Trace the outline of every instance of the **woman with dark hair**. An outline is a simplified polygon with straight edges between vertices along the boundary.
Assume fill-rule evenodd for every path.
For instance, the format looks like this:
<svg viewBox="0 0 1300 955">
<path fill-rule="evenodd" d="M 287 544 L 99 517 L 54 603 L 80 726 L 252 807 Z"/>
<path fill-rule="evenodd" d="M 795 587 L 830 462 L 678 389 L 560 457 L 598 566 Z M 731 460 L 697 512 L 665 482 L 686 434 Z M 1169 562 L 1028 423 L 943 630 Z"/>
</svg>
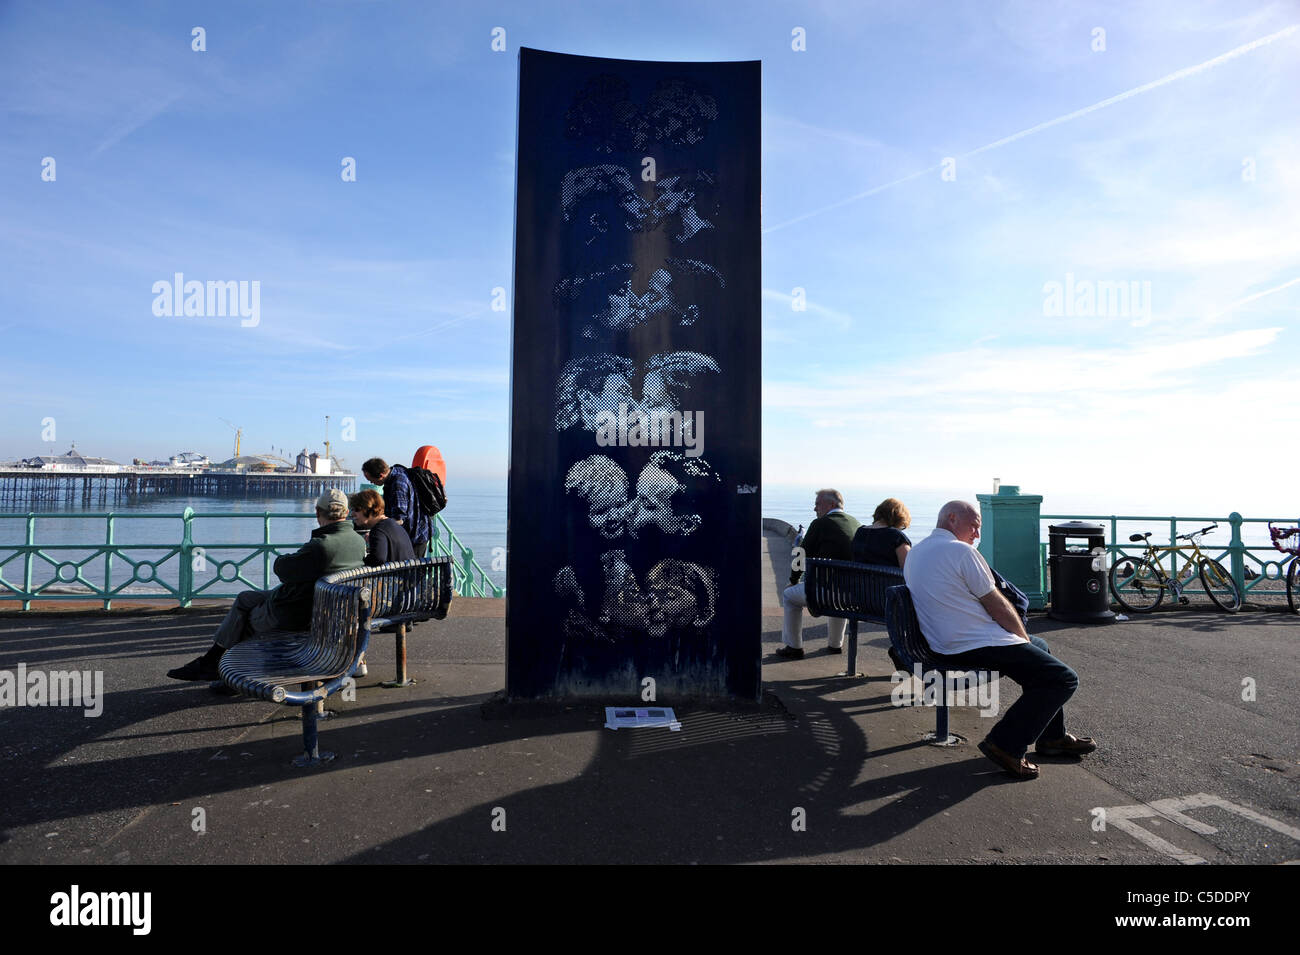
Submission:
<svg viewBox="0 0 1300 955">
<path fill-rule="evenodd" d="M 377 566 L 387 563 L 416 558 L 410 537 L 403 525 L 385 515 L 384 500 L 375 490 L 367 489 L 352 495 L 349 500 L 354 528 L 368 532 L 367 554 L 364 561 L 366 566 Z"/>
<path fill-rule="evenodd" d="M 853 562 L 868 564 L 903 567 L 907 554 L 911 547 L 910 539 L 901 532 L 910 526 L 910 514 L 902 502 L 895 498 L 888 498 L 877 507 L 873 515 L 873 523 L 859 528 L 853 540 Z"/>
<path fill-rule="evenodd" d="M 402 524 L 384 515 L 384 500 L 376 490 L 366 489 L 350 496 L 349 503 L 354 527 L 360 532 L 367 531 L 367 552 L 363 563 L 367 566 L 377 566 L 392 562 L 415 559 L 415 553 L 410 537 Z M 352 675 L 363 677 L 368 675 L 364 654 Z"/>
<path fill-rule="evenodd" d="M 901 531 L 910 526 L 910 513 L 900 500 L 888 497 L 873 511 L 873 524 L 861 526 L 857 531 L 852 542 L 852 560 L 857 563 L 903 567 L 911 545 L 910 539 Z M 907 672 L 903 662 L 891 644 L 887 652 L 897 671 Z"/>
</svg>

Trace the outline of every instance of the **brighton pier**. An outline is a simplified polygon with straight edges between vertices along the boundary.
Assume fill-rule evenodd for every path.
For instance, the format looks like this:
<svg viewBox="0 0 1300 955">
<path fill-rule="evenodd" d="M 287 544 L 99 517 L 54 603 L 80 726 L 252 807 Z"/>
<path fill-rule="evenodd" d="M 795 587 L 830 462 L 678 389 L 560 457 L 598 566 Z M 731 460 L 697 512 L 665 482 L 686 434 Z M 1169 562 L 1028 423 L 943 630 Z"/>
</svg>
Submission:
<svg viewBox="0 0 1300 955">
<path fill-rule="evenodd" d="M 263 471 L 169 470 L 132 468 L 110 471 L 65 471 L 8 468 L 0 470 L 0 505 L 54 505 L 62 503 L 106 503 L 143 495 L 212 496 L 284 498 L 317 496 L 332 487 L 350 492 L 355 486 L 356 474 L 343 472 L 328 475 Z"/>
</svg>

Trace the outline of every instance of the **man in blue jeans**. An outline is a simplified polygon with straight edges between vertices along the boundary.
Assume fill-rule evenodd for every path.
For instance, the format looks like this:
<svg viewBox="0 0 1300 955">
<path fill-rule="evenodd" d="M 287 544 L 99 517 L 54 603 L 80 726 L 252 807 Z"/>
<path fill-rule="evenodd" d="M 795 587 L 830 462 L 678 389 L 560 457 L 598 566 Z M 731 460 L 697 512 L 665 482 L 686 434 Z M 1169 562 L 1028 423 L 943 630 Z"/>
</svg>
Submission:
<svg viewBox="0 0 1300 955">
<path fill-rule="evenodd" d="M 911 549 L 903 570 L 921 628 L 932 650 L 953 670 L 992 670 L 1019 683 L 1023 693 L 979 745 L 981 752 L 1018 779 L 1036 779 L 1039 767 L 1025 758 L 1029 745 L 1036 742 L 1036 752 L 1042 756 L 1084 755 L 1097 749 L 1092 738 L 1076 738 L 1066 732 L 1062 707 L 1079 686 L 1076 672 L 1050 654 L 1046 641 L 1028 635 L 1018 613 L 997 588 L 991 570 L 973 544 L 979 536 L 980 516 L 975 506 L 963 501 L 950 501 L 941 509 L 934 532 Z"/>
</svg>

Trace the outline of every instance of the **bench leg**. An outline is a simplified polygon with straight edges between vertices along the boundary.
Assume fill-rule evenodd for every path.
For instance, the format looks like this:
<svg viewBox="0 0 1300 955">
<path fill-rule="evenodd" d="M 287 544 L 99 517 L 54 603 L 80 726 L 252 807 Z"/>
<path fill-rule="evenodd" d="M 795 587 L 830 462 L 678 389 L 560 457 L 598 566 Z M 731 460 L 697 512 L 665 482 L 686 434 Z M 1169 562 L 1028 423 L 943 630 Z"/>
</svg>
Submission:
<svg viewBox="0 0 1300 955">
<path fill-rule="evenodd" d="M 319 750 L 318 741 L 318 707 L 323 706 L 323 700 L 317 700 L 302 706 L 302 719 L 304 754 L 294 759 L 293 764 L 300 768 L 318 765 L 333 760 L 336 755 L 332 752 Z"/>
<path fill-rule="evenodd" d="M 325 700 L 323 697 L 314 702 L 314 711 L 318 719 L 331 719 L 336 715 L 335 711 L 326 709 Z M 300 689 L 305 692 L 309 692 L 323 685 L 324 684 L 320 681 L 306 683 L 300 684 Z"/>
<path fill-rule="evenodd" d="M 940 692 L 940 702 L 936 709 L 936 729 L 933 735 L 927 734 L 926 738 L 932 745 L 941 746 L 956 746 L 961 742 L 961 738 L 950 733 L 949 716 L 949 709 L 947 705 L 947 673 L 943 671 L 941 675 Z"/>
<path fill-rule="evenodd" d="M 416 682 L 407 676 L 407 656 L 406 637 L 407 627 L 404 623 L 398 626 L 395 638 L 396 675 L 393 681 L 382 682 L 381 686 L 388 688 L 398 688 L 412 685 Z"/>
<path fill-rule="evenodd" d="M 857 670 L 858 640 L 858 634 L 859 622 L 855 619 L 850 619 L 848 623 L 848 631 L 846 665 L 846 671 L 837 675 L 849 677 L 860 677 L 864 675 Z"/>
</svg>

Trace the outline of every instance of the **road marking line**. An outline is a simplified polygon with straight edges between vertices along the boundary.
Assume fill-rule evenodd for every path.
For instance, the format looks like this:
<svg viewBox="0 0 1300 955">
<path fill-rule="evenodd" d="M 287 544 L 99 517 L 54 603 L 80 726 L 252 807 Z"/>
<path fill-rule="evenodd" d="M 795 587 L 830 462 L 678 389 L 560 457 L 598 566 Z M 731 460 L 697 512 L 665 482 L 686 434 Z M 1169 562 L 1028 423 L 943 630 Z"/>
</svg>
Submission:
<svg viewBox="0 0 1300 955">
<path fill-rule="evenodd" d="M 1221 808 L 1300 842 L 1300 830 L 1249 809 L 1208 794 L 1198 793 L 1189 796 L 1157 800 L 1150 803 L 1103 808 L 1105 820 L 1154 850 L 1170 857 L 1182 864 L 1205 864 L 1207 860 L 1191 852 L 1182 849 L 1138 825 L 1135 820 L 1161 817 L 1200 835 L 1214 835 L 1219 829 L 1184 815 L 1185 810 L 1209 807 Z"/>
</svg>

